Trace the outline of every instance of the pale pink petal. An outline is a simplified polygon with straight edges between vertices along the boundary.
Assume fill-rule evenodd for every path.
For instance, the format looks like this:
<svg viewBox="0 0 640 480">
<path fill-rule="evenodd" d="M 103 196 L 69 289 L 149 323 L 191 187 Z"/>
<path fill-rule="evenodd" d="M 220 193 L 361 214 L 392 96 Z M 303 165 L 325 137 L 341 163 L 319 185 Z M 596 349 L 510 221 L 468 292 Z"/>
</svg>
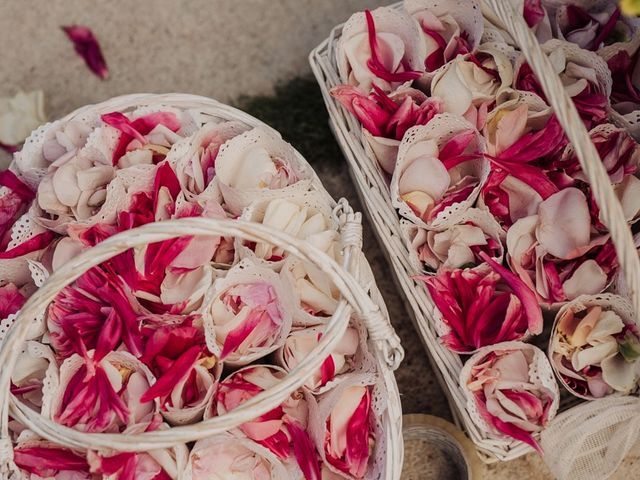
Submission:
<svg viewBox="0 0 640 480">
<path fill-rule="evenodd" d="M 551 254 L 558 258 L 565 259 L 571 258 L 583 247 L 589 245 L 590 237 L 591 223 L 587 201 L 585 195 L 576 188 L 567 188 L 552 195 L 541 203 L 539 207 L 539 222 L 536 232 L 536 236 L 541 245 Z"/>
</svg>

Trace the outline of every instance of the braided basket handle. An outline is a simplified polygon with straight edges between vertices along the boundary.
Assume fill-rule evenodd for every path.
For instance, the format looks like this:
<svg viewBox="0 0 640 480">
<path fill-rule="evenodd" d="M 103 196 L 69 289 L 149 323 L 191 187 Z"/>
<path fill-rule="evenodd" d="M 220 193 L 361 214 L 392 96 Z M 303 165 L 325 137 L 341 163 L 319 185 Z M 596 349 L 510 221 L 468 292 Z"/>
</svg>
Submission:
<svg viewBox="0 0 640 480">
<path fill-rule="evenodd" d="M 165 448 L 197 440 L 232 429 L 275 408 L 306 381 L 334 349 L 346 330 L 352 311 L 364 316 L 379 309 L 353 276 L 323 252 L 304 241 L 264 225 L 238 220 L 199 218 L 185 218 L 152 223 L 117 234 L 80 254 L 51 275 L 42 287 L 28 299 L 9 331 L 0 350 L 0 393 L 1 430 L 0 447 L 9 444 L 8 414 L 42 437 L 65 446 L 78 449 L 110 449 L 134 452 Z M 275 386 L 262 392 L 230 412 L 199 423 L 135 435 L 128 435 L 80 432 L 51 421 L 27 407 L 10 394 L 10 378 L 30 326 L 30 319 L 43 312 L 60 291 L 89 269 L 133 247 L 161 241 L 186 235 L 201 236 L 220 235 L 238 237 L 250 241 L 271 243 L 316 266 L 328 276 L 343 296 L 333 316 L 329 319 L 318 345 L 305 359 Z"/>
<path fill-rule="evenodd" d="M 608 175 L 601 161 L 598 153 L 571 99 L 565 90 L 558 75 L 555 73 L 547 56 L 543 53 L 539 43 L 519 13 L 515 11 L 510 0 L 483 0 L 483 9 L 488 9 L 488 15 L 501 21 L 504 27 L 516 41 L 522 53 L 538 79 L 547 98 L 574 149 L 582 168 L 588 179 L 600 211 L 601 219 L 610 231 L 622 273 L 629 289 L 636 317 L 640 314 L 640 261 L 621 206 L 615 195 Z"/>
<path fill-rule="evenodd" d="M 371 273 L 368 279 L 360 267 L 359 257 L 362 251 L 363 241 L 362 216 L 361 212 L 355 212 L 345 199 L 341 197 L 332 214 L 340 227 L 341 237 L 344 259 L 343 266 L 367 291 L 370 285 L 375 285 L 375 281 Z M 371 339 L 389 368 L 394 371 L 398 368 L 404 357 L 404 351 L 400 339 L 389 321 L 387 313 L 382 311 L 378 304 L 372 303 L 373 309 L 361 312 L 361 317 L 365 324 Z"/>
</svg>

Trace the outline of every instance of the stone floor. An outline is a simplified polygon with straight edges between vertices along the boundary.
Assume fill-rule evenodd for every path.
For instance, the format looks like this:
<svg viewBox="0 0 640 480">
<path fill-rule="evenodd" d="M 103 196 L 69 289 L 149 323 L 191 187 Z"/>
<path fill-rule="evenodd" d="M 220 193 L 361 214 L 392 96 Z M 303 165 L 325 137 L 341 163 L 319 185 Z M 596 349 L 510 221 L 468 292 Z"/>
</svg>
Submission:
<svg viewBox="0 0 640 480">
<path fill-rule="evenodd" d="M 361 208 L 340 152 L 327 126 L 327 115 L 318 89 L 309 77 L 307 53 L 328 34 L 332 26 L 346 19 L 353 11 L 386 3 L 382 0 L 189 0 L 178 2 L 171 0 L 114 0 L 88 3 L 83 0 L 49 0 L 45 3 L 35 0 L 0 0 L 0 40 L 2 64 L 0 68 L 0 96 L 12 95 L 18 90 L 43 89 L 50 118 L 56 118 L 81 105 L 98 102 L 116 95 L 139 92 L 181 92 L 205 95 L 234 103 L 273 126 L 306 156 L 334 197 L 346 197 L 357 210 Z M 405 413 L 428 413 L 450 419 L 448 406 L 406 312 L 402 299 L 391 280 L 391 272 L 369 226 L 365 223 L 365 250 L 388 306 L 393 323 L 403 341 L 407 357 L 397 373 Z M 90 26 L 101 42 L 110 70 L 110 79 L 104 82 L 91 75 L 58 27 L 75 23 Z M 483 478 L 533 480 L 552 478 L 536 455 L 529 455 L 518 460 L 485 468 Z M 635 453 L 612 479 L 627 479 L 640 477 L 640 461 Z M 447 478 L 436 471 L 424 476 L 426 480 Z"/>
</svg>

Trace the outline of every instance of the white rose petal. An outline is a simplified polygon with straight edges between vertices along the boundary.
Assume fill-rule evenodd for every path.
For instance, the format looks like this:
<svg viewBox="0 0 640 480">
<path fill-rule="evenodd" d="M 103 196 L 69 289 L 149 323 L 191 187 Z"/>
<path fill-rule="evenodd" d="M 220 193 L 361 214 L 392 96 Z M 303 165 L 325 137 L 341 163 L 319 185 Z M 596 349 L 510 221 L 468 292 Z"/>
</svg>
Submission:
<svg viewBox="0 0 640 480">
<path fill-rule="evenodd" d="M 44 95 L 42 91 L 38 90 L 29 92 L 19 92 L 13 97 L 4 97 L 0 98 L 0 143 L 8 145 L 16 145 L 22 143 L 34 129 L 46 122 L 46 116 L 44 112 Z"/>
</svg>

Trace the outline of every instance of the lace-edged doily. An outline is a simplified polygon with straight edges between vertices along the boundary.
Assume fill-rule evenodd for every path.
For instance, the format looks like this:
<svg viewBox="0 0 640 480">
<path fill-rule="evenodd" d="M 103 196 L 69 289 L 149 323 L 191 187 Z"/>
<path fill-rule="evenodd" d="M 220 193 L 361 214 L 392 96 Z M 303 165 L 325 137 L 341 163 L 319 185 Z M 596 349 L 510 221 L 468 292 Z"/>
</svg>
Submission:
<svg viewBox="0 0 640 480">
<path fill-rule="evenodd" d="M 294 187 L 308 189 L 316 182 L 317 178 L 308 164 L 296 151 L 275 132 L 261 127 L 256 127 L 248 131 L 236 136 L 223 144 L 220 148 L 216 160 L 216 173 L 225 203 L 231 213 L 238 215 L 242 213 L 243 208 L 247 206 L 257 197 L 264 198 L 278 190 L 285 191 Z M 290 182 L 285 188 L 270 190 L 265 188 L 241 190 L 230 186 L 232 182 L 240 160 L 256 148 L 263 149 L 275 160 L 281 163 L 283 167 L 289 172 Z"/>
<path fill-rule="evenodd" d="M 202 313 L 207 346 L 210 351 L 219 357 L 222 351 L 222 345 L 218 339 L 215 330 L 216 320 L 213 316 L 211 310 L 214 302 L 230 288 L 236 285 L 255 283 L 265 283 L 273 287 L 277 296 L 279 309 L 282 314 L 282 323 L 276 336 L 266 345 L 254 348 L 252 352 L 242 355 L 232 353 L 224 360 L 226 364 L 234 366 L 244 366 L 278 349 L 284 342 L 291 329 L 295 304 L 293 293 L 293 287 L 279 274 L 267 267 L 256 264 L 249 259 L 245 259 L 232 267 L 224 277 L 216 279 L 213 285 L 206 295 L 201 308 L 198 312 Z"/>
<path fill-rule="evenodd" d="M 438 114 L 427 125 L 413 127 L 407 130 L 399 148 L 397 164 L 390 185 L 392 204 L 399 212 L 401 216 L 428 230 L 438 230 L 447 225 L 451 216 L 458 215 L 460 211 L 465 211 L 473 205 L 489 173 L 489 166 L 487 161 L 483 158 L 468 161 L 463 163 L 465 174 L 470 175 L 478 179 L 478 184 L 465 200 L 448 206 L 438 213 L 435 218 L 428 223 L 417 217 L 411 208 L 401 198 L 399 191 L 399 178 L 410 163 L 406 158 L 409 149 L 416 143 L 434 139 L 440 148 L 457 133 L 470 130 L 475 131 L 476 139 L 470 146 L 484 153 L 484 140 L 471 123 L 460 117 L 448 114 Z"/>
</svg>

